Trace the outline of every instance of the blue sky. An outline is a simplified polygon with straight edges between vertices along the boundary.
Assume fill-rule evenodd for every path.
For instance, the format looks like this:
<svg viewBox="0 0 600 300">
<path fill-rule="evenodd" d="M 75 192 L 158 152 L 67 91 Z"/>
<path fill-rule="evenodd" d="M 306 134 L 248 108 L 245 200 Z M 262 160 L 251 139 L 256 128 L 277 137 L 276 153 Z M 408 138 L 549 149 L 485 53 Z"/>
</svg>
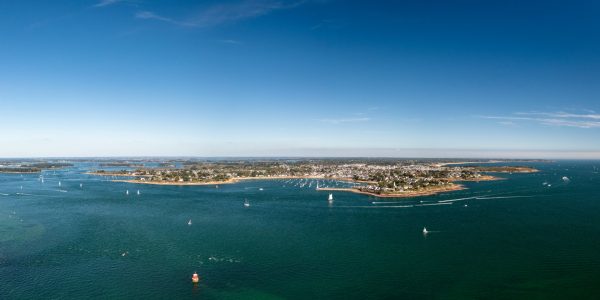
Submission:
<svg viewBox="0 0 600 300">
<path fill-rule="evenodd" d="M 0 1 L 0 157 L 49 156 L 127 156 L 131 155 L 208 156 L 464 156 L 600 158 L 600 20 L 600 4 L 595 1 L 294 1 L 279 0 L 191 1 L 109 0 L 55 1 Z"/>
</svg>

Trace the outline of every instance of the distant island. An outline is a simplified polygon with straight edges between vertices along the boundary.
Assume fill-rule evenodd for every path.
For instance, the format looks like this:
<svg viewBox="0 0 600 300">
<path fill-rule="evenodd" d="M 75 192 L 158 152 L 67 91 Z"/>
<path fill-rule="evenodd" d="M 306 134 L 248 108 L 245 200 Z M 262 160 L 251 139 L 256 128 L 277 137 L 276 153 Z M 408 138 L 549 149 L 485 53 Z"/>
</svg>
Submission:
<svg viewBox="0 0 600 300">
<path fill-rule="evenodd" d="M 463 185 L 457 182 L 470 181 L 486 181 L 503 179 L 486 173 L 525 173 L 538 172 L 534 168 L 523 166 L 482 166 L 477 164 L 491 162 L 489 161 L 463 162 L 442 162 L 434 161 L 353 159 L 307 160 L 266 160 L 260 161 L 252 160 L 199 162 L 189 161 L 183 162 L 183 167 L 177 168 L 170 164 L 165 168 L 139 168 L 135 170 L 124 170 L 116 171 L 98 170 L 89 173 L 96 175 L 120 177 L 129 177 L 115 180 L 133 183 L 167 185 L 214 185 L 234 183 L 243 180 L 289 179 L 326 179 L 346 181 L 354 183 L 354 187 L 342 188 L 316 187 L 317 190 L 355 192 L 380 197 L 414 197 L 464 189 Z"/>
<path fill-rule="evenodd" d="M 101 163 L 100 166 L 103 167 L 143 167 L 144 165 L 140 163 L 121 162 L 110 162 L 106 163 Z"/>
<path fill-rule="evenodd" d="M 21 173 L 25 174 L 30 173 L 39 173 L 44 170 L 59 169 L 74 166 L 70 163 L 58 162 L 37 162 L 35 163 L 16 163 L 0 164 L 0 173 L 17 173 L 17 174 Z"/>
</svg>

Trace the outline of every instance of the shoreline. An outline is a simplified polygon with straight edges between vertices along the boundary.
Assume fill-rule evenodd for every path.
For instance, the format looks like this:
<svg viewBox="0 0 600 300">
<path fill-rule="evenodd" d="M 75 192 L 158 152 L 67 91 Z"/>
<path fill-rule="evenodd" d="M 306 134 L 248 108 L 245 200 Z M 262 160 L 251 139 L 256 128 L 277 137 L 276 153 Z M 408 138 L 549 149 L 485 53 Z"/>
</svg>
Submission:
<svg viewBox="0 0 600 300">
<path fill-rule="evenodd" d="M 86 175 L 105 176 L 124 177 L 149 177 L 152 175 L 133 175 L 129 174 L 113 173 L 106 173 L 88 172 L 82 173 Z"/>
<path fill-rule="evenodd" d="M 443 166 L 452 165 L 472 164 L 483 163 L 500 163 L 505 161 L 495 160 L 491 160 L 489 161 L 484 162 L 478 161 L 471 161 L 453 162 L 435 163 L 434 166 L 443 167 Z"/>
<path fill-rule="evenodd" d="M 380 194 L 369 192 L 362 191 L 354 188 L 320 188 L 316 191 L 336 191 L 349 192 L 382 198 L 408 198 L 415 197 L 436 195 L 441 193 L 448 192 L 463 190 L 469 189 L 462 184 L 453 182 L 470 182 L 491 181 L 506 180 L 506 178 L 497 177 L 489 175 L 485 175 L 481 177 L 476 179 L 463 179 L 451 180 L 452 184 L 450 187 L 433 188 L 429 190 L 419 191 L 409 191 L 400 193 Z"/>
<path fill-rule="evenodd" d="M 228 184 L 232 184 L 240 181 L 234 179 L 230 179 L 226 181 L 220 181 L 198 182 L 167 182 L 147 181 L 143 181 L 135 179 L 125 180 L 121 179 L 119 180 L 111 180 L 114 182 L 121 182 L 138 184 L 161 185 L 185 186 L 194 186 L 213 185 Z"/>
<path fill-rule="evenodd" d="M 452 182 L 474 182 L 487 181 L 491 181 L 506 180 L 507 178 L 493 176 L 491 175 L 484 175 L 478 178 L 468 179 L 459 179 L 449 180 Z"/>
<path fill-rule="evenodd" d="M 165 185 L 184 186 L 199 186 L 208 185 L 231 184 L 237 183 L 241 181 L 250 180 L 273 180 L 296 179 L 315 179 L 332 180 L 352 182 L 363 183 L 376 183 L 369 181 L 357 181 L 347 178 L 333 178 L 314 176 L 283 176 L 281 177 L 242 177 L 232 178 L 225 181 L 190 182 L 159 181 L 145 181 L 137 179 L 123 179 L 111 180 L 114 182 L 123 182 L 139 184 Z M 143 177 L 139 175 L 122 175 L 121 173 L 120 177 Z M 107 174 L 92 174 L 90 175 L 110 176 L 114 176 Z M 143 175 L 146 177 L 149 175 Z"/>
<path fill-rule="evenodd" d="M 469 189 L 462 184 L 453 182 L 472 182 L 489 181 L 506 180 L 506 178 L 497 177 L 489 175 L 485 175 L 475 179 L 463 179 L 451 180 L 451 186 L 447 186 L 425 190 L 413 191 L 408 191 L 399 193 L 381 194 L 363 191 L 355 188 L 329 188 L 325 187 L 316 189 L 318 191 L 336 191 L 349 192 L 383 198 L 406 198 L 435 195 L 441 193 Z M 137 184 L 161 185 L 182 186 L 206 186 L 213 185 L 217 186 L 223 184 L 234 184 L 246 180 L 263 180 L 286 179 L 327 179 L 354 182 L 362 182 L 344 178 L 331 178 L 311 176 L 286 176 L 284 177 L 249 177 L 233 178 L 226 181 L 191 182 L 167 182 L 145 181 L 136 179 L 124 180 L 111 180 L 114 182 L 121 182 Z"/>
<path fill-rule="evenodd" d="M 334 191 L 349 192 L 353 193 L 366 195 L 381 198 L 408 198 L 434 195 L 446 192 L 449 192 L 468 189 L 464 185 L 460 184 L 453 184 L 449 187 L 437 188 L 429 190 L 417 191 L 409 191 L 400 193 L 380 194 L 369 192 L 362 191 L 354 188 L 320 188 L 316 191 Z"/>
<path fill-rule="evenodd" d="M 540 172 L 540 170 L 533 168 L 518 168 L 520 169 L 508 170 L 488 170 L 490 171 L 483 170 L 479 172 L 484 173 L 493 173 L 510 174 L 514 174 L 512 173 L 519 174 L 524 174 L 535 173 Z"/>
</svg>

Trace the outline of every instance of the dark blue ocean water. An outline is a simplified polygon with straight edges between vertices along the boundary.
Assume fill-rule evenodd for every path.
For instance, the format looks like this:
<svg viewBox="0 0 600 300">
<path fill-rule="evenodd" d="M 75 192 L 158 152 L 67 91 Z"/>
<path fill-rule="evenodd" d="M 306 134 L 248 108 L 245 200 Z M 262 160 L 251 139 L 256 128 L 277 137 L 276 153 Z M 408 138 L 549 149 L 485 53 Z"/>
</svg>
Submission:
<svg viewBox="0 0 600 300">
<path fill-rule="evenodd" d="M 551 163 L 529 163 L 542 171 L 534 174 L 501 174 L 508 180 L 466 183 L 469 189 L 440 195 L 400 200 L 378 199 L 363 195 L 337 192 L 332 206 L 327 203 L 327 192 L 314 191 L 315 185 L 300 187 L 283 180 L 242 182 L 238 184 L 214 186 L 172 186 L 140 185 L 108 181 L 104 178 L 82 174 L 92 165 L 81 164 L 69 169 L 44 173 L 44 184 L 37 175 L 0 174 L 0 299 L 82 299 L 86 298 L 143 299 L 440 299 L 599 299 L 600 293 L 600 161 L 560 161 Z M 189 279 L 194 270 L 201 275 L 201 283 L 195 287 Z M 425 236 L 421 232 L 425 225 L 431 233 Z M 243 207 L 246 197 L 252 206 Z"/>
</svg>

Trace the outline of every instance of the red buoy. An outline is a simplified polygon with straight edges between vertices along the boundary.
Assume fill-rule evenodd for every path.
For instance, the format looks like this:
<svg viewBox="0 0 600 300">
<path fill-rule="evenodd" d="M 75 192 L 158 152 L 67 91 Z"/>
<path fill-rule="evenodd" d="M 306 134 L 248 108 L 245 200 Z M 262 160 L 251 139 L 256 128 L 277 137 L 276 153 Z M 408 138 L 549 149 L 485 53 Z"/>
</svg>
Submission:
<svg viewBox="0 0 600 300">
<path fill-rule="evenodd" d="M 199 281 L 199 277 L 197 273 L 194 273 L 192 276 L 192 282 L 194 283 L 198 283 Z"/>
</svg>

